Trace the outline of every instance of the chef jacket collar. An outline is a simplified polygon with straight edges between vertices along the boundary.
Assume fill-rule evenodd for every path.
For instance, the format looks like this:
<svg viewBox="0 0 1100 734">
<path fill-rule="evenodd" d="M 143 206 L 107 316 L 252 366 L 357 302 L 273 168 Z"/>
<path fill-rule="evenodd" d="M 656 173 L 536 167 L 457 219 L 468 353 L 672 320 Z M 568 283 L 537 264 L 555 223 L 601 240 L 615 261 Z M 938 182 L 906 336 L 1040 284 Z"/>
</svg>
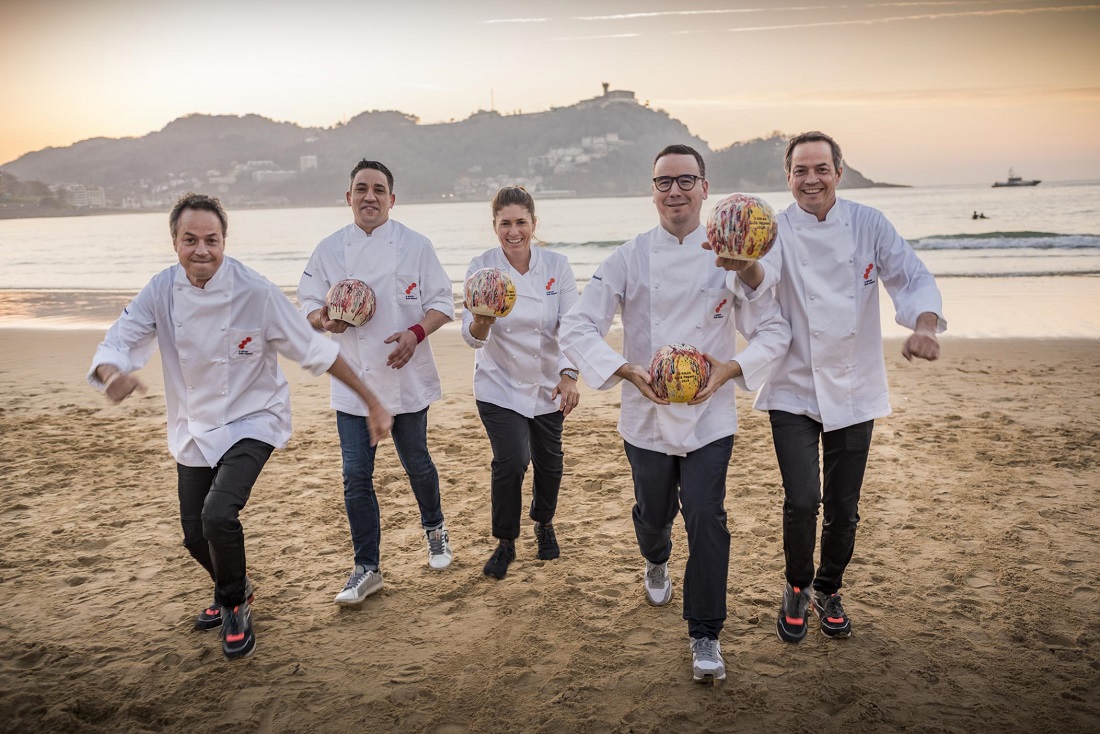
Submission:
<svg viewBox="0 0 1100 734">
<path fill-rule="evenodd" d="M 682 246 L 691 246 L 700 247 L 706 238 L 706 227 L 701 223 L 697 228 L 685 237 Z M 664 246 L 668 245 L 681 246 L 679 238 L 669 232 L 659 225 L 656 229 L 656 244 Z"/>
</svg>

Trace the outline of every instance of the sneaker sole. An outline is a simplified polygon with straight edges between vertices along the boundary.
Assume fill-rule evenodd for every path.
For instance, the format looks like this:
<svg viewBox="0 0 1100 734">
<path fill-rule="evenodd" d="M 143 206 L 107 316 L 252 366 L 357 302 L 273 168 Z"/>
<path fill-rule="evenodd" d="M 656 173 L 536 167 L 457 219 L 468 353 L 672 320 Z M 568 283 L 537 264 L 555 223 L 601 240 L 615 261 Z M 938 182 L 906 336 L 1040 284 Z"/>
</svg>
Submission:
<svg viewBox="0 0 1100 734">
<path fill-rule="evenodd" d="M 776 633 L 779 640 L 786 643 L 793 644 L 797 644 L 801 642 L 805 639 L 807 625 L 803 624 L 802 634 L 798 636 L 791 635 L 790 633 L 784 633 L 783 629 L 780 623 L 777 620 L 776 629 Z"/>
<path fill-rule="evenodd" d="M 230 653 L 223 648 L 223 653 L 227 660 L 238 660 L 250 657 L 254 654 L 256 647 L 255 640 L 247 651 Z"/>
<path fill-rule="evenodd" d="M 671 588 L 667 597 L 663 601 L 657 602 L 652 599 L 647 591 L 643 590 L 646 602 L 649 606 L 656 607 L 662 607 L 668 605 L 672 600 L 673 595 Z"/>
<path fill-rule="evenodd" d="M 717 676 L 712 673 L 706 673 L 701 675 L 693 673 L 693 681 L 702 684 L 709 684 L 715 686 L 726 680 L 726 675 L 723 670 L 722 674 Z"/>
<path fill-rule="evenodd" d="M 334 603 L 341 606 L 357 606 L 363 603 L 370 596 L 378 592 L 384 587 L 381 583 L 376 587 L 366 592 L 363 596 L 356 599 L 334 599 Z"/>
<path fill-rule="evenodd" d="M 216 621 L 204 622 L 197 620 L 194 625 L 196 629 L 203 631 L 207 631 L 221 627 L 222 621 L 220 617 Z M 252 606 L 254 598 L 254 594 L 250 594 L 246 600 L 249 605 Z"/>
</svg>

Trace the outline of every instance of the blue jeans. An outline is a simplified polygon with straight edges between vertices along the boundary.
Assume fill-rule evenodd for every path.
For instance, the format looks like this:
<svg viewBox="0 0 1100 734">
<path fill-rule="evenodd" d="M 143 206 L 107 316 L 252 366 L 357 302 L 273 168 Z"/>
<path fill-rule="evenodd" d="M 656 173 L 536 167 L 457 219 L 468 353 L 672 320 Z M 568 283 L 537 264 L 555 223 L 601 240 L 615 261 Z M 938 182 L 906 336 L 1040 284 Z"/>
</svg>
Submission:
<svg viewBox="0 0 1100 734">
<path fill-rule="evenodd" d="M 672 524 L 678 512 L 683 514 L 688 544 L 688 557 L 685 567 L 683 590 L 683 618 L 688 621 L 689 636 L 718 639 L 727 615 L 726 597 L 730 549 L 730 539 L 724 505 L 726 476 L 734 441 L 733 435 L 714 441 L 681 457 L 643 449 L 624 442 L 625 451 L 632 470 L 636 502 L 632 514 L 640 552 L 650 563 L 659 564 L 668 561 L 672 550 Z"/>
<path fill-rule="evenodd" d="M 379 568 L 380 516 L 378 503 L 373 484 L 374 461 L 376 448 L 370 445 L 370 433 L 366 418 L 337 411 L 337 424 L 341 447 L 345 505 L 351 532 L 356 564 L 375 570 Z M 397 455 L 408 477 L 420 511 L 422 527 L 428 530 L 443 525 L 438 474 L 427 447 L 427 407 L 419 412 L 395 415 L 391 432 Z"/>
</svg>

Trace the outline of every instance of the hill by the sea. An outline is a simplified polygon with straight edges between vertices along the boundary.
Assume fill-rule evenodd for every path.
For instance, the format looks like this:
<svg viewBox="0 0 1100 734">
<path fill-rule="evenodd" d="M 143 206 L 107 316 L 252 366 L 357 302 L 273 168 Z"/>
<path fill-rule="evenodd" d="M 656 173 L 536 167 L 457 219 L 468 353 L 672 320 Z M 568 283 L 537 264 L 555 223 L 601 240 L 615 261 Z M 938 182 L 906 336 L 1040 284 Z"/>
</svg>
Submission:
<svg viewBox="0 0 1100 734">
<path fill-rule="evenodd" d="M 161 130 L 136 139 L 92 138 L 67 147 L 36 150 L 0 167 L 9 178 L 46 183 L 58 193 L 51 202 L 44 196 L 41 204 L 56 210 L 88 207 L 167 209 L 181 193 L 191 190 L 219 195 L 228 206 L 301 206 L 342 204 L 349 171 L 361 157 L 384 161 L 395 174 L 395 192 L 402 202 L 486 199 L 500 186 L 519 183 L 544 196 L 617 196 L 649 193 L 648 176 L 655 153 L 672 142 L 695 146 L 705 157 L 713 191 L 779 191 L 786 186 L 781 162 L 786 139 L 779 134 L 714 150 L 669 114 L 638 103 L 632 92 L 605 89 L 604 95 L 540 113 L 507 115 L 485 110 L 459 122 L 423 125 L 414 116 L 394 111 L 368 111 L 332 128 L 307 128 L 254 115 L 228 116 L 191 115 L 172 121 Z M 879 186 L 848 165 L 843 181 L 847 187 Z M 0 188 L 0 205 L 10 196 L 11 185 Z M 37 214 L 23 203 L 28 217 Z"/>
</svg>

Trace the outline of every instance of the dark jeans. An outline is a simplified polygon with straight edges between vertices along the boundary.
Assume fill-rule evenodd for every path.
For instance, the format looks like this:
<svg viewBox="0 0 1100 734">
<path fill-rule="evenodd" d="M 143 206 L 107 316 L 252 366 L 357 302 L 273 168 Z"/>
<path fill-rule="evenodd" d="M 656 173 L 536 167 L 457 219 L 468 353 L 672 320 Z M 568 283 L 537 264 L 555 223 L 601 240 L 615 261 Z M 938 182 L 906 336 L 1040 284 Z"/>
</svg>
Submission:
<svg viewBox="0 0 1100 734">
<path fill-rule="evenodd" d="M 179 505 L 185 546 L 193 557 L 206 569 L 215 583 L 215 602 L 226 607 L 234 607 L 245 599 L 246 560 L 243 529 L 239 520 L 239 516 L 261 471 L 274 449 L 272 445 L 253 439 L 241 439 L 226 452 L 215 467 L 190 467 L 177 464 Z"/>
<path fill-rule="evenodd" d="M 533 465 L 534 472 L 532 496 L 529 515 L 532 520 L 543 523 L 552 521 L 556 509 L 563 471 L 562 433 L 564 417 L 560 410 L 528 419 L 515 411 L 482 401 L 477 401 L 477 407 L 491 444 L 493 453 L 491 466 L 492 533 L 495 538 L 514 540 L 519 536 L 523 481 L 529 464 Z"/>
<path fill-rule="evenodd" d="M 730 548 L 730 539 L 724 505 L 726 476 L 734 440 L 732 435 L 707 444 L 683 457 L 674 456 L 639 448 L 624 441 L 626 454 L 632 469 L 636 503 L 633 509 L 633 521 L 641 554 L 652 563 L 659 564 L 668 561 L 672 550 L 672 524 L 679 510 L 683 515 L 688 542 L 688 553 L 683 586 L 683 617 L 687 620 L 690 636 L 717 639 L 727 615 L 726 598 Z"/>
<path fill-rule="evenodd" d="M 345 505 L 351 532 L 356 564 L 375 570 L 379 568 L 380 514 L 373 482 L 374 463 L 376 448 L 370 445 L 370 433 L 366 418 L 337 411 L 337 424 L 341 447 Z M 427 407 L 418 412 L 394 415 L 391 434 L 398 457 L 410 481 L 411 487 L 419 506 L 422 528 L 432 529 L 440 526 L 444 520 L 441 505 L 438 473 L 427 448 Z"/>
<path fill-rule="evenodd" d="M 859 521 L 858 506 L 873 430 L 873 420 L 825 433 L 821 423 L 805 416 L 772 410 L 770 414 L 774 444 L 784 486 L 783 536 L 787 583 L 803 589 L 810 586 L 827 594 L 836 593 L 841 587 L 844 572 L 853 555 L 857 525 Z M 824 505 L 821 535 L 820 567 L 814 572 L 814 557 L 818 508 Z M 819 439 L 823 458 L 824 493 L 819 476 Z"/>
</svg>

